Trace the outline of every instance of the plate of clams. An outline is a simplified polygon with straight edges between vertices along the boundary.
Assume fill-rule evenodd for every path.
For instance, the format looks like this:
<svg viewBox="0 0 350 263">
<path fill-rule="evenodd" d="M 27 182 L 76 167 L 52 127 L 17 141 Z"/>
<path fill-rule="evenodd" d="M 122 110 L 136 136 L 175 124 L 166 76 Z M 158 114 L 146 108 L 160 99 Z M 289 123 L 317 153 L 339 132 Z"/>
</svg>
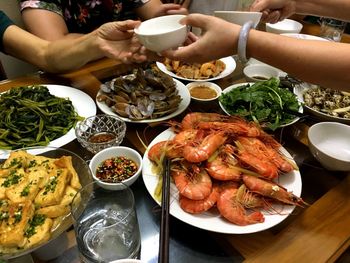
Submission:
<svg viewBox="0 0 350 263">
<path fill-rule="evenodd" d="M 180 114 L 187 108 L 190 103 L 191 98 L 188 90 L 184 84 L 162 72 L 155 66 L 144 69 L 140 68 L 135 68 L 130 74 L 119 76 L 102 84 L 96 98 L 97 105 L 102 112 L 106 114 L 115 115 L 127 122 L 138 123 L 149 123 L 163 121 L 174 117 Z"/>
</svg>

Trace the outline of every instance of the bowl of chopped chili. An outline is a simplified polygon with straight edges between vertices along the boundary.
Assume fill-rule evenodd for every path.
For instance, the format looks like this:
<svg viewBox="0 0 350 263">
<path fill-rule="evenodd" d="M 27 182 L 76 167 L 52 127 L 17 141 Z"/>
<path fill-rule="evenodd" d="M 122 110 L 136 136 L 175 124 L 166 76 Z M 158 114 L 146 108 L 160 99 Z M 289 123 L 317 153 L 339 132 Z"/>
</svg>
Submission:
<svg viewBox="0 0 350 263">
<path fill-rule="evenodd" d="M 137 179 L 140 176 L 142 168 L 142 158 L 140 154 L 135 150 L 131 148 L 122 146 L 115 146 L 103 150 L 97 153 L 92 159 L 89 164 L 94 180 L 96 180 L 99 186 L 109 190 L 119 190 L 125 184 L 131 186 Z M 122 182 L 124 184 L 119 184 Z"/>
</svg>

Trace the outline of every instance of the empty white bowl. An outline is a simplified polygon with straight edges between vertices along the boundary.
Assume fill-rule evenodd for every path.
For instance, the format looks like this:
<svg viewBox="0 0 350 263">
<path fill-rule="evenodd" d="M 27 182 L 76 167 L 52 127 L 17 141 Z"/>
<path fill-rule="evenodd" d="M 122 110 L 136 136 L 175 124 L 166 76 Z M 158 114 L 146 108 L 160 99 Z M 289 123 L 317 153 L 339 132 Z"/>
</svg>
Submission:
<svg viewBox="0 0 350 263">
<path fill-rule="evenodd" d="M 257 26 L 260 21 L 262 14 L 261 12 L 257 12 L 239 11 L 214 11 L 214 16 L 225 20 L 231 23 L 234 23 L 240 25 L 245 25 L 243 24 L 251 20 L 254 24 L 254 28 Z"/>
<path fill-rule="evenodd" d="M 165 50 L 174 48 L 178 47 L 182 45 L 186 39 L 187 35 L 187 26 L 179 23 L 180 20 L 186 16 L 184 15 L 168 15 L 150 19 L 145 21 L 141 23 L 139 27 L 135 28 L 134 31 L 138 38 L 141 43 L 148 49 L 155 52 L 160 52 Z"/>
<path fill-rule="evenodd" d="M 289 19 L 285 19 L 281 21 L 276 23 L 266 23 L 266 31 L 272 33 L 280 34 L 285 33 L 300 33 L 301 29 L 302 31 L 303 26 L 302 24 L 294 20 Z"/>
<path fill-rule="evenodd" d="M 135 150 L 131 148 L 122 146 L 117 146 L 113 147 L 107 148 L 97 153 L 91 160 L 89 166 L 91 170 L 94 180 L 98 182 L 96 183 L 103 188 L 110 190 L 118 190 L 124 188 L 122 184 L 117 183 L 111 183 L 105 182 L 100 179 L 96 176 L 96 171 L 99 165 L 106 160 L 115 157 L 122 156 L 127 158 L 135 162 L 138 168 L 135 174 L 128 178 L 122 181 L 125 185 L 130 186 L 135 182 L 140 175 L 142 170 L 142 158 L 140 154 Z"/>
<path fill-rule="evenodd" d="M 249 82 L 251 81 L 255 82 L 260 81 L 264 81 L 269 79 L 273 77 L 278 79 L 279 75 L 279 70 L 266 64 L 250 64 L 243 69 L 243 72 L 247 81 Z"/>
<path fill-rule="evenodd" d="M 335 122 L 322 122 L 314 125 L 310 127 L 308 131 L 309 147 L 311 152 L 316 159 L 321 163 L 323 167 L 329 170 L 336 171 L 350 171 L 350 126 L 348 125 Z"/>
<path fill-rule="evenodd" d="M 204 102 L 216 100 L 221 94 L 222 90 L 218 85 L 212 82 L 192 82 L 186 85 L 190 93 L 192 99 L 198 101 L 202 101 Z"/>
</svg>

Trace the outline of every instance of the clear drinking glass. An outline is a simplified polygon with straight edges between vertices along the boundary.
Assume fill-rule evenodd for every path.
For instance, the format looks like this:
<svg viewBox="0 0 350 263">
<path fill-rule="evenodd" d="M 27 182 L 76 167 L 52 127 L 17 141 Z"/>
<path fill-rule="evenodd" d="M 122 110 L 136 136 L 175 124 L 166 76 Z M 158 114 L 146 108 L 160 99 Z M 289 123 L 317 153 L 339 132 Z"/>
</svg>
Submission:
<svg viewBox="0 0 350 263">
<path fill-rule="evenodd" d="M 101 188 L 94 182 L 82 188 L 75 196 L 71 205 L 71 209 L 78 248 L 82 262 L 108 262 L 119 259 L 132 258 L 138 258 L 140 254 L 141 241 L 133 193 L 130 188 L 125 184 L 122 190 L 112 191 Z"/>
<path fill-rule="evenodd" d="M 340 42 L 341 40 L 342 35 L 346 27 L 346 22 L 334 19 L 326 18 L 321 18 L 320 20 L 321 28 L 320 32 L 320 36 L 329 40 L 337 42 Z"/>
</svg>

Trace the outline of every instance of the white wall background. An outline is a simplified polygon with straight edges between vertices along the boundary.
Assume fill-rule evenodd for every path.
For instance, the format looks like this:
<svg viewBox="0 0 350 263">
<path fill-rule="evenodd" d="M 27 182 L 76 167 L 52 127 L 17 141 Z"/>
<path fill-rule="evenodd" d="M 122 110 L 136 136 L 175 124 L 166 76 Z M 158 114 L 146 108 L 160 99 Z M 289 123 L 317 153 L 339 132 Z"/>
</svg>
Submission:
<svg viewBox="0 0 350 263">
<path fill-rule="evenodd" d="M 13 78 L 27 74 L 38 70 L 37 68 L 27 63 L 4 54 L 0 52 L 0 59 L 8 78 Z M 0 0 L 0 9 L 8 15 L 14 22 L 17 26 L 24 27 L 22 22 L 21 17 L 19 10 L 18 3 L 16 0 Z"/>
</svg>

